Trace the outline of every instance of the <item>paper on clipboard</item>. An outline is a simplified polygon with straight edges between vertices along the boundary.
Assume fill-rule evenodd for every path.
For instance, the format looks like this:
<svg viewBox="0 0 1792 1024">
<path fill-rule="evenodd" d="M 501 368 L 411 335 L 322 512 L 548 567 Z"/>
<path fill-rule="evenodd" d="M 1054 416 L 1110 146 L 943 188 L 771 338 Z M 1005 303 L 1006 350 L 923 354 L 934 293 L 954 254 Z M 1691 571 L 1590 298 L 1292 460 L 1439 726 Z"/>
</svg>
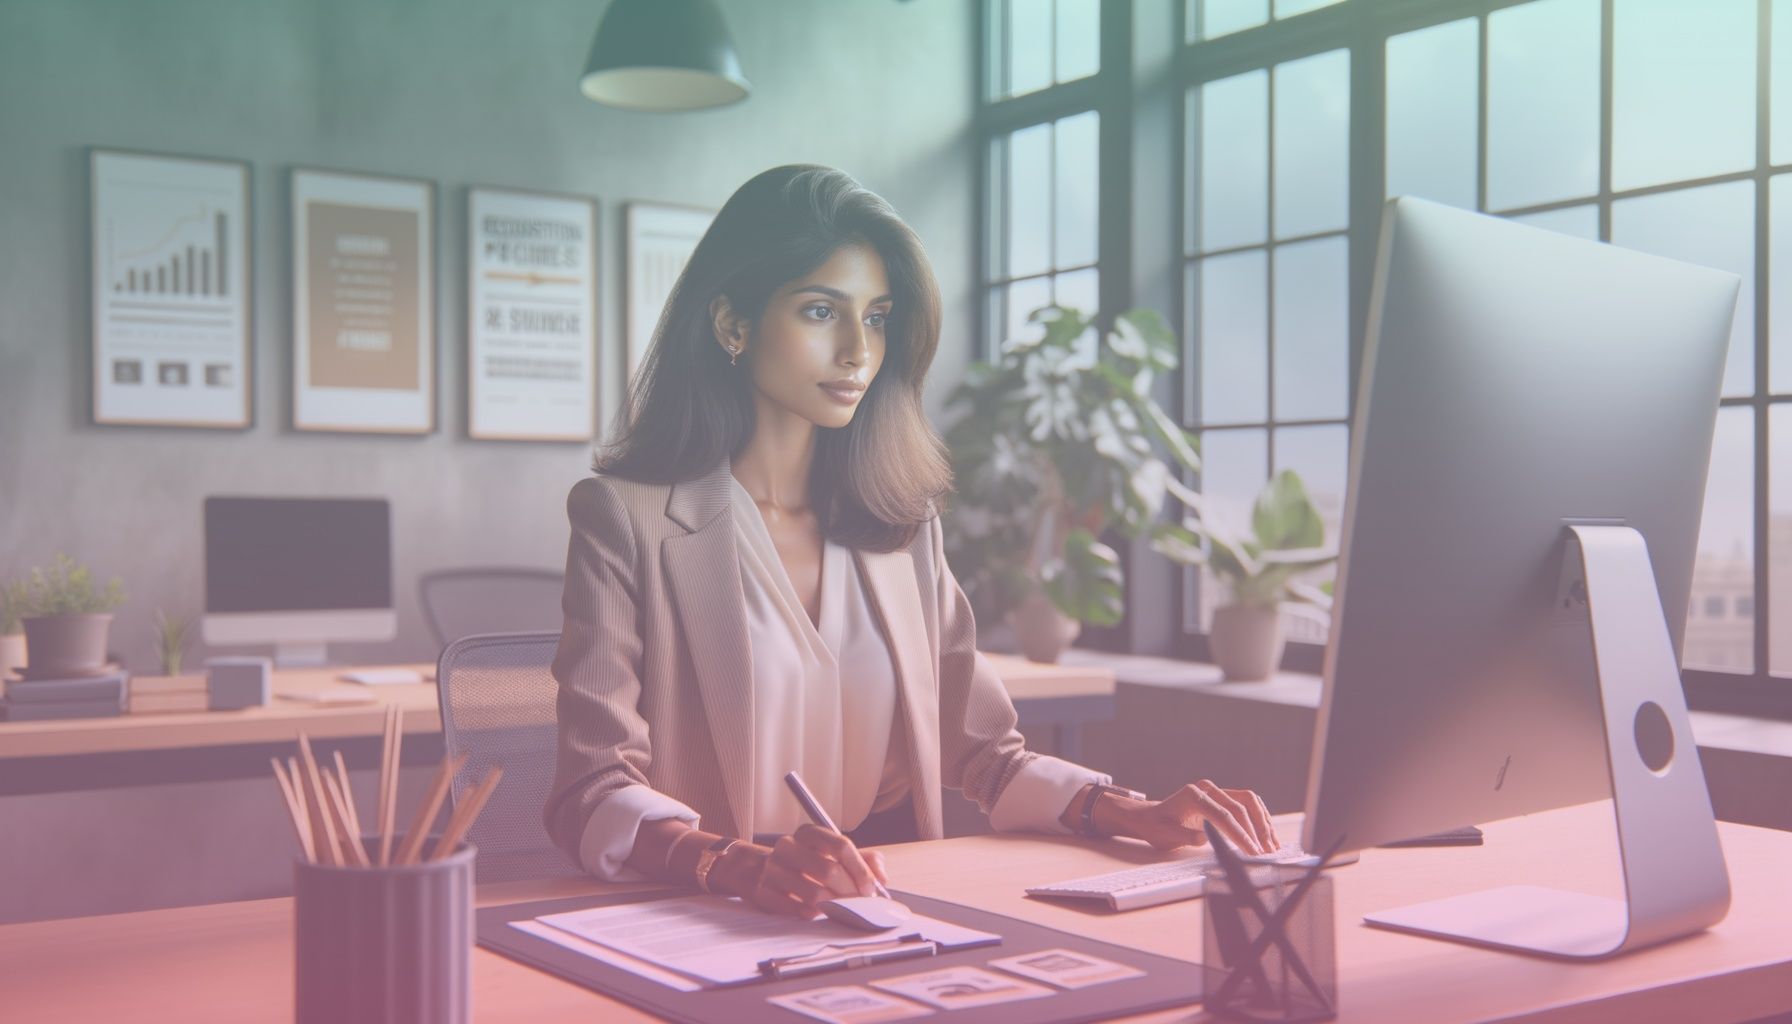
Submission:
<svg viewBox="0 0 1792 1024">
<path fill-rule="evenodd" d="M 829 944 L 856 944 L 891 937 L 857 930 L 823 918 L 806 921 L 770 915 L 734 900 L 703 896 L 688 896 L 641 903 L 618 904 L 543 916 L 537 922 L 648 965 L 714 985 L 734 984 L 761 978 L 761 961 L 802 956 Z M 918 915 L 902 923 L 902 933 L 919 933 L 945 950 L 998 943 L 1001 936 Z M 666 984 L 660 970 L 648 974 L 627 963 L 619 964 L 637 974 Z"/>
</svg>

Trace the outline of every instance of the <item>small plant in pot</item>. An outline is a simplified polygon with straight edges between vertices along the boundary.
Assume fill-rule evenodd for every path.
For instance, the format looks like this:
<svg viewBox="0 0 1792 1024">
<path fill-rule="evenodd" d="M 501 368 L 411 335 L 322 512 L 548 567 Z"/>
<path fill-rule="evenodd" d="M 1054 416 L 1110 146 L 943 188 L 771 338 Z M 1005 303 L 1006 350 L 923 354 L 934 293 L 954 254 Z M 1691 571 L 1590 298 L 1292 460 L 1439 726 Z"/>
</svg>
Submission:
<svg viewBox="0 0 1792 1024">
<path fill-rule="evenodd" d="M 14 674 L 23 669 L 26 663 L 27 648 L 20 616 L 24 598 L 24 581 L 16 581 L 0 587 L 0 676 Z"/>
<path fill-rule="evenodd" d="M 1334 562 L 1338 553 L 1325 547 L 1324 525 L 1297 473 L 1285 469 L 1269 482 L 1257 497 L 1251 515 L 1251 536 L 1234 538 L 1204 507 L 1201 496 L 1172 481 L 1171 491 L 1182 503 L 1198 513 L 1157 533 L 1152 548 L 1180 563 L 1206 566 L 1219 580 L 1229 599 L 1215 610 L 1209 639 L 1212 656 L 1229 681 L 1255 681 L 1267 678 L 1279 665 L 1285 642 L 1281 617 L 1285 607 L 1303 607 L 1314 613 L 1329 611 L 1332 596 L 1323 589 L 1299 578 Z"/>
<path fill-rule="evenodd" d="M 34 678 L 78 677 L 103 674 L 106 670 L 107 634 L 112 616 L 110 612 L 124 602 L 122 582 L 115 577 L 102 588 L 95 586 L 90 570 L 66 555 L 59 555 L 50 568 L 34 568 L 22 582 L 18 612 L 25 631 L 30 660 L 25 673 Z"/>
<path fill-rule="evenodd" d="M 995 364 L 974 364 L 947 404 L 963 413 L 945 436 L 954 462 L 956 493 L 948 523 L 948 558 L 980 621 L 1009 620 L 1023 654 L 1033 661 L 1054 662 L 1086 623 L 1111 626 L 1120 620 L 1125 606 L 1119 554 L 1099 539 L 1107 528 L 1128 539 L 1156 535 L 1168 485 L 1178 469 L 1198 469 L 1193 439 L 1151 397 L 1154 376 L 1177 365 L 1178 341 L 1153 311 L 1137 308 L 1115 318 L 1111 331 L 1099 332 L 1091 315 L 1063 306 L 1046 306 L 1028 318 L 1044 328 L 1039 338 L 1009 340 Z"/>
</svg>

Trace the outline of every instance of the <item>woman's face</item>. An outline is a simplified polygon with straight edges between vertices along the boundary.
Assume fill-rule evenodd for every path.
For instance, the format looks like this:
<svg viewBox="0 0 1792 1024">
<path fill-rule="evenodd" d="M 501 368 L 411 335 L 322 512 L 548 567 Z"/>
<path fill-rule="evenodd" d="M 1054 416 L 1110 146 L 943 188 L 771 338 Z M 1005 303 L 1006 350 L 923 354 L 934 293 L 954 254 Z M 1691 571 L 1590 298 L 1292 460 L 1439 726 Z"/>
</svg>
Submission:
<svg viewBox="0 0 1792 1024">
<path fill-rule="evenodd" d="M 746 344 L 743 354 L 761 403 L 767 400 L 820 427 L 839 428 L 849 424 L 867 388 L 878 373 L 886 351 L 885 329 L 893 301 L 883 260 L 869 245 L 848 245 L 837 250 L 819 268 L 775 290 Z"/>
</svg>

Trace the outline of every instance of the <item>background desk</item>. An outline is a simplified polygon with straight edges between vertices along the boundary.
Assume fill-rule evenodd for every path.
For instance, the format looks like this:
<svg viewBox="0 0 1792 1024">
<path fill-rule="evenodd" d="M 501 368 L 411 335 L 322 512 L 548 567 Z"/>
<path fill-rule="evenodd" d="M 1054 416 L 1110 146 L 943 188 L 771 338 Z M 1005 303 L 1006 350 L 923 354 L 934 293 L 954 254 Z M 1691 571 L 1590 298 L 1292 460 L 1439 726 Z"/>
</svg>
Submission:
<svg viewBox="0 0 1792 1024">
<path fill-rule="evenodd" d="M 275 671 L 271 705 L 234 711 L 133 713 L 113 718 L 0 723 L 0 874 L 2 879 L 33 879 L 34 885 L 0 885 L 0 923 L 275 896 L 290 893 L 290 837 L 274 794 L 268 758 L 289 756 L 301 730 L 317 742 L 321 753 L 342 750 L 361 806 L 374 800 L 381 726 L 386 702 L 401 706 L 406 736 L 399 788 L 407 807 L 415 802 L 444 751 L 435 683 L 368 687 L 380 703 L 332 707 L 281 701 L 280 694 L 357 686 L 337 679 L 344 667 Z M 1112 716 L 1114 673 L 1107 668 L 1043 666 L 996 654 L 991 659 L 1006 682 L 1027 729 L 1050 731 L 1057 752 L 1076 747 L 1083 723 Z M 970 804 L 952 793 L 950 827 L 962 834 L 986 828 L 986 819 Z M 146 688 L 203 687 L 200 676 L 181 682 L 149 678 Z M 433 665 L 405 666 L 433 675 Z"/>
<path fill-rule="evenodd" d="M 1750 1022 L 1792 1009 L 1792 891 L 1784 872 L 1792 860 L 1792 834 L 1727 823 L 1719 825 L 1736 897 L 1728 919 L 1706 934 L 1591 966 L 1547 961 L 1369 929 L 1359 923 L 1364 912 L 1509 882 L 1536 881 L 1613 896 L 1619 889 L 1609 805 L 1595 804 L 1491 824 L 1484 847 L 1372 851 L 1336 873 L 1342 1022 L 1449 1024 L 1468 1021 L 1605 1022 Z M 0 927 L 0 989 L 9 1019 L 178 1021 L 184 1023 L 290 1020 L 292 1002 L 291 902 L 279 899 Z M 1112 843 L 1097 847 L 1041 836 L 981 836 L 885 848 L 891 871 L 902 887 L 1191 961 L 1200 957 L 1200 900 L 1122 914 L 1092 913 L 1025 899 L 1023 886 L 1111 868 L 1147 858 L 1137 844 Z M 570 984 L 479 949 L 473 958 L 475 1018 L 483 1022 L 648 1019 Z M 481 887 L 480 903 L 487 904 L 621 888 L 571 881 Z M 1139 1018 L 1155 1022 L 1187 1021 L 1182 1011 Z"/>
</svg>

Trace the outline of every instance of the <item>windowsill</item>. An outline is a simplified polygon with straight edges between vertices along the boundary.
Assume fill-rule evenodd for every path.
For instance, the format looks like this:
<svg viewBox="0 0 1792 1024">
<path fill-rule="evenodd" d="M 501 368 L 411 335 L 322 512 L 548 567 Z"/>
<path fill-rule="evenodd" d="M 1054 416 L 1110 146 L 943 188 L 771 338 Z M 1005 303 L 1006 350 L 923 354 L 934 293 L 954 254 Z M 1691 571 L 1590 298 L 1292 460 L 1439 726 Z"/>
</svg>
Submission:
<svg viewBox="0 0 1792 1024">
<path fill-rule="evenodd" d="M 1072 648 L 1059 660 L 1066 665 L 1113 668 L 1120 684 L 1164 687 L 1197 691 L 1204 697 L 1257 702 L 1318 709 L 1323 681 L 1317 675 L 1283 671 L 1262 682 L 1225 682 L 1217 666 L 1208 663 Z M 1690 715 L 1695 740 L 1700 747 L 1792 760 L 1792 722 L 1723 713 L 1693 711 Z"/>
</svg>

